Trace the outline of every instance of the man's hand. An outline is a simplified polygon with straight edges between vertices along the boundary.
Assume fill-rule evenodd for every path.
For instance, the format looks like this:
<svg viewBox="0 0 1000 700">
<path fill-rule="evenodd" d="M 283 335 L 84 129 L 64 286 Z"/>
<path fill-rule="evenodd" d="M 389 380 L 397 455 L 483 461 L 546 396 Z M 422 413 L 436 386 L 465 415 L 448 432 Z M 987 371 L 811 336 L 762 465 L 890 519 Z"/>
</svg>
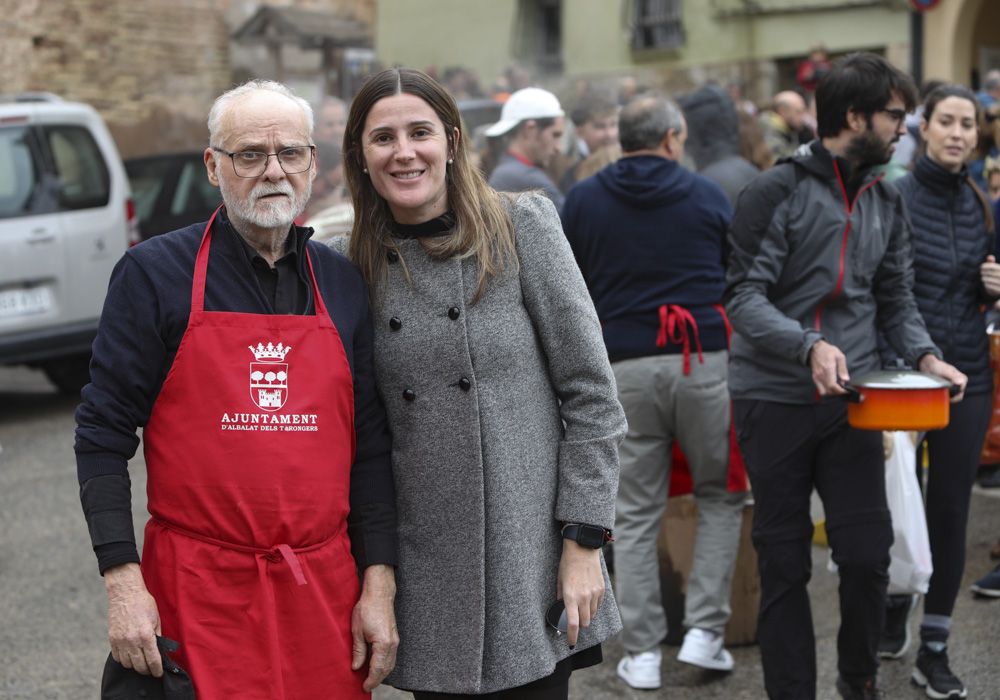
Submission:
<svg viewBox="0 0 1000 700">
<path fill-rule="evenodd" d="M 599 550 L 583 547 L 573 540 L 564 539 L 559 569 L 557 597 L 564 601 L 567 618 L 567 641 L 571 648 L 576 645 L 580 627 L 589 627 L 591 620 L 596 614 L 604 596 L 605 588 L 599 557 Z"/>
<path fill-rule="evenodd" d="M 112 657 L 123 666 L 144 674 L 161 677 L 163 673 L 162 661 L 155 638 L 161 632 L 157 606 L 146 587 L 138 564 L 130 563 L 111 568 L 103 573 L 108 597 L 108 619 L 109 639 Z"/>
<path fill-rule="evenodd" d="M 849 380 L 845 356 L 840 349 L 824 340 L 819 340 L 811 348 L 809 358 L 813 381 L 820 395 L 841 395 L 847 393 L 841 385 Z"/>
<path fill-rule="evenodd" d="M 362 687 L 367 692 L 373 691 L 394 668 L 399 640 L 394 613 L 395 581 L 393 568 L 387 565 L 372 565 L 365 569 L 360 599 L 353 610 L 352 619 L 353 650 L 352 657 L 352 669 L 357 670 L 362 667 L 368 655 L 368 645 L 371 644 L 371 656 L 368 675 Z"/>
<path fill-rule="evenodd" d="M 980 267 L 980 274 L 982 283 L 988 295 L 992 297 L 1000 297 L 1000 263 L 996 262 L 995 256 L 988 255 Z"/>
<path fill-rule="evenodd" d="M 951 402 L 955 403 L 962 400 L 968 380 L 967 376 L 950 364 L 943 361 L 931 354 L 925 354 L 920 359 L 918 365 L 919 370 L 926 373 L 938 376 L 946 380 L 959 387 L 958 393 L 951 398 Z"/>
</svg>

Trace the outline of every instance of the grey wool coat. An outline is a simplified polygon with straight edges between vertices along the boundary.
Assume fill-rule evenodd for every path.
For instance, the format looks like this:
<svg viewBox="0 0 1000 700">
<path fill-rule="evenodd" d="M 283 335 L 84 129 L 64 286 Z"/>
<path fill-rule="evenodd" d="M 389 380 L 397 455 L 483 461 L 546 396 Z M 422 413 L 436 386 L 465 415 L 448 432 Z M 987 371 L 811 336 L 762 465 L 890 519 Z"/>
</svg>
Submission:
<svg viewBox="0 0 1000 700">
<path fill-rule="evenodd" d="M 426 254 L 418 240 L 395 241 L 412 278 L 407 282 L 399 260 L 389 265 L 389 280 L 373 293 L 376 380 L 387 409 L 393 440 L 392 458 L 398 506 L 399 548 L 396 612 L 400 638 L 396 667 L 387 682 L 402 689 L 479 695 L 521 685 L 551 674 L 557 662 L 571 654 L 565 639 L 547 628 L 543 614 L 557 596 L 557 576 L 562 547 L 560 525 L 565 521 L 613 527 L 619 466 L 617 448 L 627 428 L 597 317 L 552 203 L 540 194 L 521 194 L 510 205 L 520 265 L 492 279 L 479 302 L 470 304 L 479 280 L 475 258 L 436 260 Z M 581 631 L 576 650 L 588 649 L 622 628 L 602 558 L 607 593 L 589 629 Z M 345 251 L 346 238 L 333 245 Z"/>
</svg>

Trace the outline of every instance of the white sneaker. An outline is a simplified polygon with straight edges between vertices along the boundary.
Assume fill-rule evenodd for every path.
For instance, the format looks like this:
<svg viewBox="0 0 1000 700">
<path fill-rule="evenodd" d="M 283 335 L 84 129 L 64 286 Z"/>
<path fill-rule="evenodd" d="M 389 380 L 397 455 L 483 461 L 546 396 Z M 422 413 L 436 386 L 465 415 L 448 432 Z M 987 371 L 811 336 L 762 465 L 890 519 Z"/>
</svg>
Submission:
<svg viewBox="0 0 1000 700">
<path fill-rule="evenodd" d="M 708 631 L 692 627 L 686 634 L 680 651 L 677 657 L 679 661 L 712 670 L 723 671 L 729 671 L 733 669 L 734 663 L 732 656 L 723 646 L 724 639 L 721 635 Z"/>
<path fill-rule="evenodd" d="M 617 667 L 617 674 L 630 687 L 638 689 L 658 689 L 661 685 L 661 674 L 660 676 L 662 653 L 658 648 L 654 650 L 637 654 L 627 654 L 622 658 Z"/>
</svg>

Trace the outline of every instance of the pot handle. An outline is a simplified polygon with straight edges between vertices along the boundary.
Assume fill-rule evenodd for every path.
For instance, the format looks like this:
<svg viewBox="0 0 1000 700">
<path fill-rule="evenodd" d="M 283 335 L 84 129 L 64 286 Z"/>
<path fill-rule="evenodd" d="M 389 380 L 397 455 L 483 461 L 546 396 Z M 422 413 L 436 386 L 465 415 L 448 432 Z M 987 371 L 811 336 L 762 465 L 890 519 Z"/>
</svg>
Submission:
<svg viewBox="0 0 1000 700">
<path fill-rule="evenodd" d="M 838 383 L 847 393 L 842 397 L 847 401 L 851 403 L 861 403 L 864 401 L 864 397 L 860 390 L 852 384 L 838 380 Z"/>
<path fill-rule="evenodd" d="M 949 384 L 948 388 L 949 396 L 954 397 L 958 395 L 961 389 L 959 385 L 955 384 Z"/>
</svg>

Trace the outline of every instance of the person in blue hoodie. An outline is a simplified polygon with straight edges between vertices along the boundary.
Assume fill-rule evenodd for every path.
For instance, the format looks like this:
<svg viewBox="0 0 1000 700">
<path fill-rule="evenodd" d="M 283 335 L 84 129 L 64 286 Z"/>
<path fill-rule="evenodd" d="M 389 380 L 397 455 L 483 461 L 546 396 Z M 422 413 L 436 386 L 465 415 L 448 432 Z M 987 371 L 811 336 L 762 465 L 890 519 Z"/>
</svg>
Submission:
<svg viewBox="0 0 1000 700">
<path fill-rule="evenodd" d="M 678 657 L 683 662 L 726 672 L 733 667 L 733 658 L 723 647 L 723 631 L 730 614 L 730 586 L 739 539 L 744 492 L 729 490 L 730 399 L 727 387 L 728 323 L 721 305 L 725 274 L 725 238 L 731 215 L 729 200 L 717 184 L 680 166 L 688 127 L 679 108 L 664 96 L 644 96 L 627 105 L 620 114 L 619 135 L 624 157 L 570 189 L 562 211 L 563 226 L 597 310 L 630 431 L 620 448 L 621 471 L 615 522 L 616 592 L 624 626 L 622 639 L 627 653 L 618 665 L 618 675 L 633 688 L 660 688 L 661 643 L 668 629 L 661 601 L 656 541 L 667 502 L 672 441 L 681 443 L 691 470 L 698 507 L 698 525 L 693 566 L 688 582 L 684 626 L 689 629 Z"/>
</svg>

